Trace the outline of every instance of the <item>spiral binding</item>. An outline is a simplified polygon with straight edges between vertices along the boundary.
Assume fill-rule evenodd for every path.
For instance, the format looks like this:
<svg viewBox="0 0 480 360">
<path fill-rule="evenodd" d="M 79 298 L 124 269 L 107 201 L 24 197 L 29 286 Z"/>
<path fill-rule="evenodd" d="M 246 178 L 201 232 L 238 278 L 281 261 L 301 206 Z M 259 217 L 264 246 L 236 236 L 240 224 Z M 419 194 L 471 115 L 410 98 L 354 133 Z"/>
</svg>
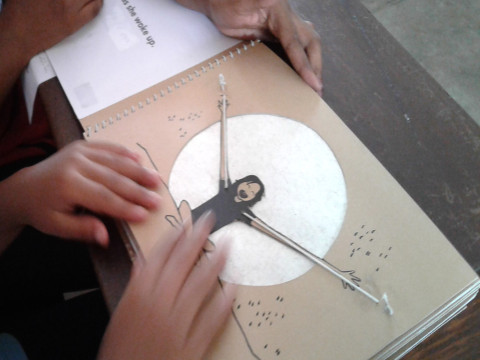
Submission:
<svg viewBox="0 0 480 360">
<path fill-rule="evenodd" d="M 102 130 L 110 126 L 136 112 L 141 110 L 150 105 L 171 94 L 176 90 L 186 85 L 190 82 L 206 73 L 210 70 L 212 70 L 219 66 L 221 66 L 222 62 L 227 62 L 229 57 L 232 59 L 236 56 L 242 54 L 242 51 L 246 51 L 249 49 L 248 44 L 244 43 L 232 51 L 229 51 L 227 55 L 223 54 L 209 62 L 206 66 L 202 66 L 200 69 L 194 70 L 191 74 L 187 74 L 186 77 L 180 79 L 169 85 L 148 97 L 143 101 L 138 102 L 138 104 L 133 105 L 129 108 L 125 108 L 122 112 L 117 113 L 115 116 L 111 116 L 107 119 L 93 125 L 87 126 L 84 131 L 84 137 L 89 138 L 93 133 L 97 133 Z M 256 43 L 260 42 L 259 40 L 255 41 L 250 41 L 250 46 L 254 47 Z"/>
</svg>

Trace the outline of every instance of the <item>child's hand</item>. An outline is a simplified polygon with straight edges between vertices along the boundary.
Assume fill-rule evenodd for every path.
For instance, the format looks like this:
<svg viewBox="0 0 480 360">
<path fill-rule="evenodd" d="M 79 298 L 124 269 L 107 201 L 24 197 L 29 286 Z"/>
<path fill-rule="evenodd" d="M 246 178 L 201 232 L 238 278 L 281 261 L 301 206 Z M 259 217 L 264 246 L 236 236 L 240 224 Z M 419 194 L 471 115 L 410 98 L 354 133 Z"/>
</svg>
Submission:
<svg viewBox="0 0 480 360">
<path fill-rule="evenodd" d="M 28 57 L 27 61 L 39 52 L 47 49 L 59 42 L 79 29 L 97 15 L 101 8 L 102 4 L 102 0 L 15 0 L 6 2 L 2 11 L 2 15 L 7 22 L 11 25 L 6 27 L 10 32 L 12 46 L 21 51 Z"/>
<path fill-rule="evenodd" d="M 193 360 L 202 358 L 216 335 L 230 313 L 235 291 L 233 286 L 220 287 L 217 277 L 225 262 L 225 252 L 217 248 L 208 258 L 201 251 L 213 226 L 213 216 L 204 214 L 191 229 L 185 228 L 178 230 L 173 228 L 169 238 L 161 239 L 145 262 L 139 259 L 135 263 L 131 279 L 106 331 L 98 359 L 102 360 L 113 359 L 171 360 L 186 359 Z"/>
<path fill-rule="evenodd" d="M 160 195 L 148 189 L 155 189 L 161 182 L 159 175 L 141 166 L 138 161 L 138 156 L 123 147 L 111 144 L 77 141 L 36 165 L 22 170 L 15 175 L 22 183 L 20 197 L 25 221 L 24 225 L 30 225 L 43 232 L 61 237 L 94 241 L 106 247 L 108 240 L 108 234 L 104 225 L 96 216 L 85 213 L 85 209 L 100 214 L 135 222 L 144 220 L 150 210 L 160 206 Z"/>
<path fill-rule="evenodd" d="M 294 68 L 304 80 L 316 91 L 321 95 L 322 89 L 322 82 L 321 78 L 322 64 L 320 38 L 311 23 L 302 20 L 290 7 L 287 0 L 239 0 L 235 1 L 215 0 L 176 0 L 181 4 L 206 14 L 223 34 L 228 36 L 243 39 L 279 40 Z"/>
</svg>

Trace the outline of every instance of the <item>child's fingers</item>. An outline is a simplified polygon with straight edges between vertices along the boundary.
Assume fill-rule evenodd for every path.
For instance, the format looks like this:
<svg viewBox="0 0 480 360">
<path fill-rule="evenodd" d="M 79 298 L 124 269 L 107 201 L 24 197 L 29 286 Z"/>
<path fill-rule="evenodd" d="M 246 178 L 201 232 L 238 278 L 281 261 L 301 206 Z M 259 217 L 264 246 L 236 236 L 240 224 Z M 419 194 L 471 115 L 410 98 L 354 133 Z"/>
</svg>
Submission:
<svg viewBox="0 0 480 360">
<path fill-rule="evenodd" d="M 174 303 L 193 267 L 194 267 L 204 243 L 213 226 L 214 220 L 214 214 L 210 212 L 201 216 L 199 220 L 195 223 L 191 232 L 179 238 L 165 266 L 159 282 L 159 288 L 168 287 L 172 298 L 164 299 L 168 303 Z"/>
<path fill-rule="evenodd" d="M 145 168 L 138 163 L 137 155 L 124 148 L 115 145 L 107 144 L 96 144 L 96 147 L 85 149 L 84 153 L 87 158 L 92 161 L 98 163 L 115 171 L 131 179 L 137 183 L 146 187 L 155 188 L 159 186 L 161 181 L 160 175 L 155 171 Z"/>
<path fill-rule="evenodd" d="M 148 217 L 148 212 L 145 207 L 127 200 L 105 186 L 89 179 L 81 177 L 77 182 L 77 191 L 72 196 L 72 203 L 77 206 L 85 208 L 95 213 L 101 214 L 128 221 L 135 222 L 139 222 L 144 220 Z"/>
<path fill-rule="evenodd" d="M 89 142 L 82 140 L 77 140 L 68 146 L 76 149 L 73 151 L 82 151 L 85 149 L 93 149 L 99 151 L 108 151 L 116 154 L 120 156 L 128 157 L 138 162 L 141 157 L 135 152 L 130 150 L 124 146 L 115 143 L 107 142 L 93 141 Z"/>
<path fill-rule="evenodd" d="M 82 165 L 84 169 L 80 169 L 81 174 L 86 178 L 104 187 L 118 196 L 127 201 L 144 207 L 150 209 L 154 209 L 159 207 L 161 200 L 160 195 L 140 185 L 132 179 L 117 172 L 108 167 L 102 166 L 94 162 L 90 162 Z"/>
<path fill-rule="evenodd" d="M 83 241 L 97 244 L 103 247 L 108 247 L 109 237 L 108 232 L 104 224 L 96 217 L 89 215 L 76 215 L 57 213 L 50 222 L 54 224 L 54 229 L 45 228 L 46 233 L 47 232 L 63 238 Z"/>
<path fill-rule="evenodd" d="M 190 328 L 195 318 L 204 304 L 208 302 L 211 296 L 219 288 L 218 276 L 225 264 L 226 258 L 226 251 L 224 247 L 218 247 L 213 253 L 208 256 L 204 254 L 196 265 L 192 270 L 181 291 L 175 302 L 174 312 L 176 312 L 179 318 L 177 321 L 185 334 L 188 334 Z"/>
<path fill-rule="evenodd" d="M 225 323 L 227 319 L 231 314 L 232 310 L 232 305 L 234 301 L 236 292 L 236 285 L 227 283 L 222 287 L 218 286 L 215 291 L 210 300 L 204 307 L 197 317 L 188 336 L 188 344 L 189 352 L 199 354 L 203 357 L 212 341 Z"/>
<path fill-rule="evenodd" d="M 174 250 L 179 239 L 185 236 L 185 230 L 183 227 L 179 229 L 172 227 L 162 238 L 158 240 L 145 260 L 145 265 L 143 268 L 145 275 L 145 280 L 150 282 L 152 291 L 154 297 L 158 298 L 159 294 L 165 294 L 166 291 L 171 291 L 171 288 L 165 288 L 161 281 L 164 274 L 164 269 L 171 256 L 171 255 Z M 168 303 L 161 306 L 167 307 Z"/>
</svg>

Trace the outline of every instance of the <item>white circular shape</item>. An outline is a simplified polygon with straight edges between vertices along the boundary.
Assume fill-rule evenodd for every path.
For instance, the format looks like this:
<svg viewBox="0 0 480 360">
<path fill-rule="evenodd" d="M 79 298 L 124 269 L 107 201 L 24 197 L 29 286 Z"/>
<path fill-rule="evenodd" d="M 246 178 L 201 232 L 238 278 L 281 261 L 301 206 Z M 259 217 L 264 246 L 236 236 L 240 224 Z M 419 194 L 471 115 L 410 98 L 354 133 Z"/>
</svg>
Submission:
<svg viewBox="0 0 480 360">
<path fill-rule="evenodd" d="M 343 222 L 347 205 L 346 187 L 341 169 L 330 148 L 317 133 L 300 122 L 272 115 L 245 115 L 228 118 L 228 166 L 232 183 L 248 175 L 257 175 L 265 186 L 265 196 L 250 209 L 255 215 L 273 228 L 321 258 L 325 255 L 336 238 Z M 264 286 L 278 284 L 297 278 L 309 270 L 314 264 L 302 255 L 246 224 L 237 221 L 211 234 L 210 239 L 215 243 L 222 241 L 230 241 L 230 254 L 225 268 L 221 275 L 222 279 L 236 284 Z M 187 200 L 192 210 L 218 194 L 220 167 L 220 123 L 215 123 L 191 139 L 182 150 L 175 162 L 169 180 L 169 189 L 178 206 L 181 200 Z"/>
</svg>

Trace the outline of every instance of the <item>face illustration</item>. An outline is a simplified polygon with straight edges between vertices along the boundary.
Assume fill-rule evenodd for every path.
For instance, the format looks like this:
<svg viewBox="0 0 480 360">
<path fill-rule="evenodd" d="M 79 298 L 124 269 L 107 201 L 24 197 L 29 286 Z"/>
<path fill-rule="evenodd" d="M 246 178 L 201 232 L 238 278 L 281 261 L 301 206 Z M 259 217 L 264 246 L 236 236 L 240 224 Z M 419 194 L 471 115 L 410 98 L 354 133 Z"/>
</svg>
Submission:
<svg viewBox="0 0 480 360">
<path fill-rule="evenodd" d="M 238 185 L 237 190 L 237 194 L 234 198 L 235 202 L 249 201 L 255 198 L 260 189 L 260 185 L 255 182 L 250 181 L 246 182 L 243 182 Z"/>
</svg>

